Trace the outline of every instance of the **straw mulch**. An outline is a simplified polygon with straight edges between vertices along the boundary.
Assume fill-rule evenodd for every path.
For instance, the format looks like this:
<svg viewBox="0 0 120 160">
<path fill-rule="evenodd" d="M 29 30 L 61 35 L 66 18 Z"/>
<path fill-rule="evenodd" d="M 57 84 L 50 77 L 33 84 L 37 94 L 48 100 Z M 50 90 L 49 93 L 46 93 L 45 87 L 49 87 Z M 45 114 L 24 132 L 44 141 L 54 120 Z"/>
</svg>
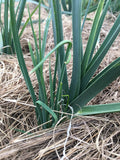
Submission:
<svg viewBox="0 0 120 160">
<path fill-rule="evenodd" d="M 63 117 L 54 128 L 43 130 L 41 126 L 38 127 L 35 115 L 34 108 L 30 95 L 27 89 L 22 75 L 18 64 L 16 56 L 1 55 L 0 58 L 0 159 L 9 160 L 46 160 L 59 159 L 63 160 L 67 159 L 74 160 L 115 160 L 120 159 L 120 113 L 114 113 L 92 116 L 88 116 L 71 117 L 68 121 L 67 117 Z M 112 83 L 101 92 L 93 99 L 88 104 L 97 104 L 119 102 L 120 100 L 120 91 L 119 82 L 120 78 L 116 78 L 118 79 Z M 24 56 L 28 70 L 29 72 L 33 67 L 28 48 L 27 42 L 29 39 L 32 44 L 33 49 L 35 48 L 34 45 L 32 33 L 29 25 L 25 31 L 21 39 L 21 43 Z M 112 61 L 119 57 L 120 49 L 120 34 L 110 49 L 107 55 L 101 64 L 97 72 L 99 72 Z M 115 17 L 108 13 L 100 34 L 100 41 L 95 49 L 97 50 L 101 44 L 108 33 L 113 24 Z M 72 39 L 71 17 L 63 15 L 63 19 L 64 33 L 65 39 Z M 83 32 L 83 47 L 85 48 L 89 35 L 94 15 L 94 12 L 88 16 L 92 19 L 87 21 Z M 52 26 L 50 25 L 46 49 L 46 53 L 51 50 L 54 46 L 53 36 L 52 31 Z M 44 65 L 44 72 L 47 92 L 49 98 L 49 87 L 48 64 L 47 60 Z M 35 74 L 31 74 L 31 79 L 37 94 L 38 94 L 38 87 L 37 80 Z M 70 80 L 71 75 L 72 65 L 72 59 L 68 66 L 68 76 Z M 47 12 L 42 8 L 42 17 L 43 19 L 47 17 Z M 53 54 L 52 59 L 52 70 L 54 70 L 55 57 Z M 27 18 L 28 14 L 26 8 L 24 15 L 23 22 Z M 45 22 L 42 22 L 42 36 L 44 31 Z M 35 23 L 34 28 L 35 26 L 36 35 L 38 35 L 38 27 Z M 32 19 L 38 19 L 38 13 L 36 13 Z M 66 120 L 64 123 L 60 123 L 63 119 Z M 31 6 L 31 10 L 35 7 Z"/>
</svg>

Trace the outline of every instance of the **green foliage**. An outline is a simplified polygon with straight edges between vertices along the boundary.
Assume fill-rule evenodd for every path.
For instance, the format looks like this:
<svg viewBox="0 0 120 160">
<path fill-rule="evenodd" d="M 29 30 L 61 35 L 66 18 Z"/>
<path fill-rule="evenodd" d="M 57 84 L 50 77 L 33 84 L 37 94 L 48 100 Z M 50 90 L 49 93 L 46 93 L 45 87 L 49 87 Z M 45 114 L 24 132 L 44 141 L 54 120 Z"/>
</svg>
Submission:
<svg viewBox="0 0 120 160">
<path fill-rule="evenodd" d="M 109 10 L 113 12 L 113 13 L 120 12 L 120 0 L 111 0 L 109 8 Z M 93 8 L 99 3 L 99 0 L 91 0 L 91 4 L 90 7 Z M 82 5 L 83 9 L 86 9 L 88 4 L 89 0 L 84 0 L 83 3 L 83 7 Z M 107 0 L 104 1 L 107 2 Z"/>
<path fill-rule="evenodd" d="M 99 0 L 85 0 L 83 1 L 82 2 L 82 8 L 83 12 L 82 13 L 84 16 L 85 12 L 85 11 L 87 7 L 89 4 L 90 1 L 90 5 L 88 13 L 95 11 L 97 8 L 97 6 L 99 2 Z M 112 11 L 112 13 L 116 13 L 120 12 L 120 0 L 111 0 L 109 8 L 110 11 Z M 68 13 L 72 11 L 72 7 L 71 0 L 67 1 L 69 0 L 61 0 L 62 5 L 63 9 L 64 10 L 66 14 L 70 14 L 71 13 Z M 107 0 L 104 1 L 107 2 Z"/>
<path fill-rule="evenodd" d="M 84 15 L 87 8 L 88 6 L 89 10 L 88 13 L 95 11 L 97 8 L 98 1 L 92 0 L 86 0 L 82 1 L 82 15 Z M 71 11 L 72 13 L 72 0 L 61 0 L 62 7 L 65 12 L 63 13 L 70 14 Z"/>
<path fill-rule="evenodd" d="M 94 114 L 110 112 L 120 111 L 120 107 L 119 104 L 108 104 L 100 106 L 99 105 L 91 106 L 84 106 L 103 89 L 120 75 L 120 57 L 113 62 L 101 72 L 93 78 L 95 72 L 111 46 L 120 31 L 120 14 L 117 18 L 112 28 L 97 52 L 93 55 L 104 19 L 108 9 L 111 0 L 109 0 L 104 4 L 104 0 L 100 0 L 97 9 L 96 14 L 88 41 L 85 51 L 83 53 L 82 32 L 86 18 L 86 16 L 89 11 L 90 3 L 85 13 L 84 21 L 82 25 L 82 0 L 78 0 L 72 1 L 72 23 L 73 39 L 73 43 L 68 40 L 64 40 L 62 21 L 61 3 L 57 0 L 51 0 L 50 7 L 51 5 L 51 10 L 48 17 L 46 21 L 46 25 L 44 33 L 43 40 L 41 40 L 41 21 L 40 17 L 41 11 L 41 6 L 40 8 L 41 0 L 39 3 L 39 26 L 38 24 L 39 32 L 39 49 L 37 43 L 37 38 L 33 26 L 33 24 L 30 12 L 28 7 L 29 16 L 35 44 L 35 53 L 32 49 L 30 42 L 28 42 L 30 52 L 34 67 L 34 68 L 30 73 L 31 75 L 34 71 L 37 77 L 39 88 L 39 95 L 40 96 L 36 97 L 35 92 L 26 67 L 23 56 L 18 34 L 17 27 L 17 23 L 15 18 L 14 5 L 14 0 L 10 0 L 10 13 L 12 21 L 11 22 L 15 47 L 20 67 L 32 98 L 33 102 L 36 107 L 36 116 L 39 124 L 43 124 L 50 120 L 50 123 L 43 125 L 43 128 L 51 127 L 57 123 L 61 116 L 60 112 L 64 113 L 65 112 L 70 113 L 72 106 L 74 113 L 82 115 Z M 52 17 L 53 28 L 54 38 L 55 47 L 45 56 L 45 50 L 47 35 L 51 17 Z M 44 63 L 49 57 L 49 74 L 50 96 L 50 101 L 48 100 L 46 91 L 44 75 L 43 71 L 43 67 Z M 68 84 L 67 70 L 66 68 L 71 56 L 70 51 L 73 44 L 73 64 L 72 77 L 70 87 Z M 50 56 L 55 53 L 56 57 L 55 66 L 53 76 L 51 70 L 51 61 Z M 66 43 L 67 45 L 67 49 L 63 48 Z"/>
<path fill-rule="evenodd" d="M 10 54 L 14 53 L 14 49 L 13 40 L 12 34 L 11 21 L 12 21 L 8 14 L 9 12 L 9 0 L 5 0 L 4 3 L 4 24 L 2 21 L 1 16 L 1 12 L 2 0 L 0 2 L 0 45 L 1 43 L 0 48 L 1 52 L 8 54 Z M 22 19 L 24 9 L 26 2 L 26 0 L 22 1 L 23 0 L 20 0 L 16 10 L 16 14 L 15 12 L 17 19 L 17 29 L 19 33 L 19 31 Z"/>
<path fill-rule="evenodd" d="M 99 49 L 95 55 L 96 56 L 93 56 L 94 50 L 95 52 L 95 47 L 97 42 L 103 22 L 109 6 L 110 2 L 109 0 L 106 1 L 105 6 L 104 5 L 105 1 L 101 0 L 100 0 L 99 4 L 97 8 L 96 14 L 91 31 L 85 52 L 86 53 L 83 53 L 82 40 L 81 33 L 82 35 L 81 25 L 82 5 L 83 5 L 82 1 L 76 0 L 77 1 L 72 1 L 72 13 L 73 35 L 73 67 L 71 83 L 69 89 L 68 87 L 69 92 L 69 104 L 73 107 L 75 113 L 84 107 L 92 98 L 120 75 L 120 60 L 119 58 L 111 64 L 95 77 L 93 79 L 93 76 L 110 47 L 119 33 L 120 31 L 120 17 L 119 15 L 117 19 L 108 35 Z M 60 33 L 60 36 L 59 36 L 59 32 L 62 31 L 62 28 L 58 29 L 58 27 L 62 26 L 61 17 L 60 19 L 61 14 L 61 10 L 57 8 L 61 7 L 60 6 L 60 4 L 57 0 L 53 0 L 51 1 L 52 11 L 53 29 L 55 44 L 57 44 L 60 42 L 56 40 L 59 39 L 63 40 L 60 37 L 64 33 Z M 67 94 L 68 92 L 64 93 L 65 90 L 63 89 L 63 94 Z M 62 81 L 66 84 L 67 85 L 66 81 Z M 60 56 L 59 61 L 61 61 L 61 57 Z M 109 111 L 109 106 L 108 108 L 108 113 Z M 62 56 L 64 55 L 59 54 Z M 60 53 L 60 51 L 57 52 Z M 60 68 L 57 69 L 60 70 Z M 118 110 L 120 109 L 119 107 Z"/>
<path fill-rule="evenodd" d="M 9 2 L 10 4 L 9 0 L 1 0 L 0 3 L 0 54 L 4 53 L 7 54 L 14 54 L 15 52 L 13 38 L 11 24 L 11 20 L 12 22 L 11 17 L 10 19 L 8 12 L 9 14 Z M 22 19 L 25 6 L 26 2 L 26 1 L 30 2 L 29 1 L 33 3 L 33 1 L 27 0 L 22 1 L 24 0 L 15 0 L 14 3 L 17 1 L 19 1 L 18 5 L 15 9 L 15 13 L 17 21 L 16 24 L 17 22 L 17 28 L 19 35 L 19 37 L 21 37 L 24 31 L 24 30 L 28 24 L 29 22 L 29 17 L 26 21 L 25 24 L 22 24 Z M 1 9 L 2 4 L 4 4 L 4 23 L 2 22 L 1 15 L 2 10 Z M 38 8 L 38 4 L 37 6 L 31 14 L 31 16 L 35 13 Z M 21 26 L 21 31 L 20 29 Z M 20 34 L 19 32 L 20 30 Z"/>
<path fill-rule="evenodd" d="M 69 11 L 69 13 L 72 9 L 72 1 L 70 0 L 61 0 L 61 1 L 64 11 Z"/>
<path fill-rule="evenodd" d="M 120 0 L 111 0 L 110 8 L 113 13 L 120 12 Z"/>
</svg>

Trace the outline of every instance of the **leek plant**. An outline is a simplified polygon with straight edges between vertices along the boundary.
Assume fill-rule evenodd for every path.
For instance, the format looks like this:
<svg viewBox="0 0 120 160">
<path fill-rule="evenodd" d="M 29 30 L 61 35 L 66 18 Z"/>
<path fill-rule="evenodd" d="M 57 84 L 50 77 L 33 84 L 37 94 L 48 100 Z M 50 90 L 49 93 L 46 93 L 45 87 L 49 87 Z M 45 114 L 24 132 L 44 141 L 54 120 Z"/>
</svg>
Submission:
<svg viewBox="0 0 120 160">
<path fill-rule="evenodd" d="M 56 0 L 51 0 L 50 2 L 51 10 L 47 20 L 43 38 L 41 42 L 41 28 L 40 19 L 41 9 L 40 7 L 41 1 L 39 1 L 39 47 L 38 49 L 36 34 L 35 34 L 29 8 L 28 9 L 33 35 L 35 42 L 35 53 L 32 49 L 30 42 L 28 42 L 30 52 L 34 67 L 30 74 L 35 72 L 37 77 L 39 88 L 39 96 L 37 97 L 34 90 L 23 56 L 22 50 L 20 44 L 15 16 L 14 7 L 14 0 L 10 0 L 10 14 L 12 19 L 11 23 L 15 48 L 21 70 L 23 74 L 25 81 L 31 95 L 35 108 L 38 124 L 43 124 L 50 120 L 50 123 L 43 125 L 43 128 L 54 126 L 64 113 L 71 113 L 71 107 L 73 108 L 74 114 L 85 115 L 95 114 L 120 111 L 120 103 L 112 104 L 96 105 L 88 106 L 87 103 L 93 98 L 102 90 L 119 76 L 120 76 L 120 58 L 118 58 L 102 71 L 94 77 L 93 76 L 114 41 L 118 35 L 120 31 L 120 14 L 117 18 L 114 24 L 109 33 L 100 47 L 94 55 L 95 49 L 102 25 L 110 3 L 110 0 L 109 0 L 104 4 L 104 0 L 100 0 L 98 5 L 90 34 L 86 48 L 84 53 L 83 50 L 82 35 L 82 31 L 84 26 L 81 21 L 82 17 L 82 0 L 72 0 L 72 20 L 73 42 L 64 39 L 62 22 L 61 5 L 60 1 Z M 49 25 L 51 18 L 52 18 L 54 38 L 55 47 L 45 56 L 45 48 Z M 45 84 L 45 81 L 43 73 L 43 67 L 44 63 L 49 57 L 49 73 L 50 95 L 50 101 L 48 101 Z M 68 84 L 67 69 L 66 70 L 67 65 L 70 61 L 71 56 L 70 51 L 73 45 L 73 65 L 71 83 L 70 85 Z M 51 69 L 51 62 L 50 58 L 51 54 L 55 54 L 56 58 L 54 72 L 52 76 Z M 67 49 L 63 49 L 65 44 L 67 44 Z M 86 20 L 86 15 L 84 20 Z"/>
<path fill-rule="evenodd" d="M 11 18 L 9 16 L 9 2 L 10 4 L 9 0 L 2 1 L 2 0 L 0 2 L 0 47 L 1 53 L 11 54 L 14 53 L 14 47 L 12 33 L 11 22 Z M 26 4 L 26 0 L 22 1 L 23 0 L 20 0 L 16 9 L 15 16 L 16 14 L 17 20 L 17 27 L 18 33 L 21 25 L 21 23 L 23 14 L 25 5 Z M 1 7 L 4 2 L 4 23 L 2 22 L 1 13 Z"/>
<path fill-rule="evenodd" d="M 9 16 L 9 2 L 10 4 L 9 0 L 1 0 L 0 3 L 0 54 L 4 53 L 7 54 L 14 54 L 15 52 L 13 40 L 13 38 L 11 24 L 11 18 Z M 21 37 L 26 27 L 29 23 L 29 17 L 23 25 L 22 20 L 24 10 L 26 3 L 26 2 L 33 3 L 37 4 L 36 8 L 35 8 L 31 14 L 32 17 L 34 13 L 35 13 L 38 8 L 38 4 L 31 0 L 14 0 L 14 3 L 18 2 L 18 5 L 16 6 L 15 13 L 17 21 L 17 29 L 19 34 L 19 38 Z M 2 19 L 1 15 L 2 11 L 1 8 L 3 3 L 4 5 L 4 22 L 3 24 Z"/>
</svg>

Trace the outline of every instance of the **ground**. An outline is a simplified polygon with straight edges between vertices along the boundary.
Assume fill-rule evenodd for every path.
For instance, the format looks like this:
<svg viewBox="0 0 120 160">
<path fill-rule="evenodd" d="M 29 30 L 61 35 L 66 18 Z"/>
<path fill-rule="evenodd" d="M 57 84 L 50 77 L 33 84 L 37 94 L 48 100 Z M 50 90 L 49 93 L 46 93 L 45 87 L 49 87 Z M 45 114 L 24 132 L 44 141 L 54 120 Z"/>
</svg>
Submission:
<svg viewBox="0 0 120 160">
<path fill-rule="evenodd" d="M 33 103 L 32 103 L 30 95 L 27 89 L 18 64 L 16 56 L 2 54 L 4 55 L 0 55 L 0 122 L 0 159 L 19 160 L 17 159 L 31 160 L 29 159 L 39 160 L 37 159 L 46 160 L 59 159 L 63 156 L 63 152 L 65 148 L 65 142 L 67 135 L 67 130 L 71 122 L 71 128 L 70 135 L 67 142 L 66 149 L 66 155 L 69 159 L 74 160 L 106 160 L 113 159 L 115 160 L 120 159 L 120 114 L 118 113 L 112 113 L 85 117 L 81 116 L 76 117 L 71 120 L 72 121 L 68 120 L 61 124 L 57 125 L 53 128 L 46 130 L 42 130 L 40 126 L 38 128 L 36 120 Z M 116 78 L 118 79 L 112 83 L 101 92 L 93 99 L 88 103 L 93 104 L 114 103 L 120 101 L 120 85 L 119 87 L 120 78 Z M 21 44 L 28 71 L 30 71 L 33 67 L 31 60 L 27 42 L 29 39 L 31 43 L 34 50 L 34 45 L 32 33 L 29 25 L 24 32 L 21 38 Z M 120 35 L 119 35 L 110 49 L 108 53 L 102 62 L 99 68 L 96 73 L 101 71 L 105 67 L 119 56 L 120 50 Z M 100 41 L 95 49 L 97 50 L 107 35 L 114 22 L 116 18 L 115 16 L 108 12 L 103 26 L 102 27 L 100 35 Z M 72 30 L 71 17 L 69 16 L 63 15 L 64 38 L 72 41 Z M 86 21 L 82 36 L 83 40 L 83 44 L 84 50 L 88 39 L 91 27 L 95 13 L 92 13 L 87 16 L 91 19 Z M 48 36 L 46 49 L 46 53 L 51 50 L 54 46 L 53 36 L 52 31 L 52 25 L 50 25 Z M 46 83 L 47 92 L 49 98 L 49 86 L 48 61 L 46 61 L 44 65 L 44 72 Z M 34 74 L 32 74 L 31 77 L 37 95 L 38 87 L 36 78 Z M 71 61 L 68 65 L 68 70 L 69 82 L 70 82 L 72 67 L 72 58 Z M 48 14 L 43 8 L 42 11 L 42 19 L 46 19 Z M 24 23 L 28 16 L 27 7 L 25 10 L 23 21 Z M 36 35 L 38 35 L 38 25 L 34 24 Z M 55 57 L 53 54 L 52 59 L 52 65 L 54 68 Z M 42 22 L 42 36 L 44 30 L 45 22 Z M 38 12 L 33 17 L 34 20 L 38 19 Z M 30 6 L 31 12 L 35 6 Z"/>
</svg>

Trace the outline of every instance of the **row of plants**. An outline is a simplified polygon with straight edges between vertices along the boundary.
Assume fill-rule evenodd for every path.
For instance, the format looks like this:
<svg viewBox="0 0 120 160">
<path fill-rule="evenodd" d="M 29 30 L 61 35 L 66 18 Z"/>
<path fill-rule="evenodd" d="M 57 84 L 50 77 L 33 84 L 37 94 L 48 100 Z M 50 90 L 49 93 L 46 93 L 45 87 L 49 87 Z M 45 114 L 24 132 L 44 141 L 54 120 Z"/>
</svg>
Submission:
<svg viewBox="0 0 120 160">
<path fill-rule="evenodd" d="M 118 0 L 111 0 L 110 7 L 109 5 L 109 10 L 113 12 L 114 13 L 119 12 L 120 10 L 120 1 Z M 72 0 L 61 0 L 62 7 L 64 11 L 66 11 L 71 12 L 72 8 Z M 96 10 L 97 6 L 99 2 L 99 0 L 91 0 L 89 11 L 90 12 Z M 82 2 L 82 9 L 85 10 L 86 9 L 89 2 L 89 0 L 85 0 L 83 1 Z M 49 3 L 49 0 L 42 0 L 43 5 L 44 4 Z M 35 0 L 33 1 L 39 2 L 39 0 Z M 106 0 L 105 0 L 106 2 L 108 1 Z"/>
<path fill-rule="evenodd" d="M 118 0 L 111 0 L 109 8 L 109 10 L 113 12 L 114 13 L 119 12 L 120 10 L 120 1 Z M 64 11 L 68 11 L 71 12 L 72 8 L 72 1 L 70 0 L 63 0 L 61 1 L 62 5 L 62 6 L 64 10 Z M 96 10 L 97 6 L 99 2 L 99 0 L 91 0 L 89 11 L 90 12 Z M 85 10 L 86 9 L 88 4 L 89 4 L 89 0 L 86 0 L 82 1 L 82 9 Z M 107 0 L 104 1 L 107 2 Z"/>
<path fill-rule="evenodd" d="M 62 116 L 67 113 L 69 115 L 72 111 L 76 115 L 87 115 L 103 113 L 120 111 L 120 103 L 111 104 L 95 105 L 88 106 L 87 103 L 93 98 L 102 90 L 119 76 L 120 76 L 120 58 L 118 58 L 114 61 L 102 71 L 94 77 L 93 76 L 96 71 L 100 65 L 103 59 L 107 53 L 109 49 L 118 35 L 120 31 L 120 14 L 117 18 L 114 24 L 109 33 L 105 39 L 96 53 L 95 52 L 95 47 L 100 34 L 101 29 L 110 4 L 110 0 L 100 0 L 98 4 L 95 16 L 90 34 L 85 51 L 84 53 L 83 50 L 82 33 L 85 21 L 90 8 L 91 0 L 89 0 L 85 14 L 83 22 L 82 21 L 83 9 L 82 11 L 83 0 L 75 0 L 71 1 L 72 21 L 73 43 L 69 40 L 64 40 L 62 18 L 62 1 L 54 0 L 49 0 L 49 8 L 50 8 L 44 32 L 43 40 L 41 40 L 41 5 L 42 1 L 40 0 L 38 5 L 31 14 L 28 6 L 29 17 L 23 28 L 19 32 L 21 20 L 26 2 L 25 0 L 21 0 L 19 5 L 18 10 L 15 10 L 15 0 L 10 0 L 10 5 L 8 0 L 5 2 L 5 6 L 9 5 L 10 9 L 10 24 L 11 32 L 13 40 L 10 46 L 14 46 L 15 50 L 22 73 L 34 104 L 35 106 L 36 117 L 39 125 L 44 123 L 43 128 L 53 127 Z M 32 30 L 35 44 L 35 50 L 32 49 L 30 42 L 28 44 L 34 68 L 29 74 L 28 72 L 23 55 L 22 49 L 20 43 L 20 37 L 29 20 L 31 25 Z M 51 19 L 53 24 L 54 42 L 55 46 L 46 56 L 45 51 L 47 38 L 49 26 Z M 49 74 L 50 96 L 50 100 L 48 100 L 45 83 L 43 68 L 44 62 L 49 58 Z M 37 9 L 39 10 L 39 19 L 38 23 L 39 35 L 39 47 L 37 44 L 37 38 L 34 29 L 33 25 L 32 16 Z M 69 86 L 68 82 L 67 65 L 69 64 L 71 57 L 71 49 L 73 46 L 73 62 L 71 83 Z M 35 71 L 38 82 L 39 90 L 39 95 L 37 97 L 31 81 L 30 76 Z M 53 76 L 51 70 L 51 57 L 54 53 L 56 58 L 55 62 L 55 66 Z M 7 26 L 5 32 L 6 36 L 8 32 L 8 25 L 3 24 Z M 64 48 L 64 45 L 67 45 L 67 49 Z M 16 15 L 18 15 L 17 21 L 16 19 Z M 6 10 L 8 9 L 6 6 Z M 49 121 L 49 123 L 45 123 Z"/>
<path fill-rule="evenodd" d="M 118 0 L 111 0 L 109 7 L 109 10 L 113 13 L 115 13 L 120 12 L 120 1 Z M 90 4 L 91 8 L 94 8 L 92 9 L 96 8 L 97 5 L 99 1 L 100 0 L 92 0 L 91 2 L 91 6 Z M 85 10 L 88 4 L 89 0 L 84 0 L 83 3 L 83 7 Z M 104 1 L 107 2 L 107 0 Z"/>
<path fill-rule="evenodd" d="M 0 49 L 1 53 L 12 54 L 16 53 L 14 51 L 13 39 L 12 34 L 10 22 L 11 23 L 10 17 L 9 19 L 8 17 L 9 5 L 8 0 L 4 1 L 5 0 L 1 0 L 0 5 Z M 87 9 L 88 9 L 88 13 L 95 11 L 97 9 L 98 3 L 100 1 L 96 0 L 86 0 L 82 1 L 82 15 L 85 15 Z M 18 33 L 20 28 L 24 9 L 25 6 L 24 5 L 26 2 L 26 0 L 25 1 L 21 3 L 21 0 L 15 0 L 15 2 L 19 2 L 18 7 L 16 9 L 16 13 L 18 26 Z M 70 0 L 61 0 L 61 4 L 64 11 L 61 12 L 65 14 L 71 15 L 72 5 L 72 1 Z M 109 10 L 115 13 L 120 11 L 120 1 L 118 0 L 112 0 L 110 4 Z M 42 6 L 48 10 L 49 10 L 49 8 L 48 6 L 50 2 L 50 0 L 41 0 L 41 4 L 43 4 Z M 2 22 L 1 15 L 1 7 L 2 3 L 5 3 L 4 8 L 4 21 L 5 23 Z M 27 2 L 38 4 L 39 0 L 27 0 Z M 27 21 L 23 28 L 19 36 L 20 38 L 25 28 L 28 23 L 28 21 Z M 47 3 L 47 7 L 46 5 Z M 19 15 L 18 13 L 19 11 Z M 6 33 L 5 31 L 6 29 Z"/>
</svg>

